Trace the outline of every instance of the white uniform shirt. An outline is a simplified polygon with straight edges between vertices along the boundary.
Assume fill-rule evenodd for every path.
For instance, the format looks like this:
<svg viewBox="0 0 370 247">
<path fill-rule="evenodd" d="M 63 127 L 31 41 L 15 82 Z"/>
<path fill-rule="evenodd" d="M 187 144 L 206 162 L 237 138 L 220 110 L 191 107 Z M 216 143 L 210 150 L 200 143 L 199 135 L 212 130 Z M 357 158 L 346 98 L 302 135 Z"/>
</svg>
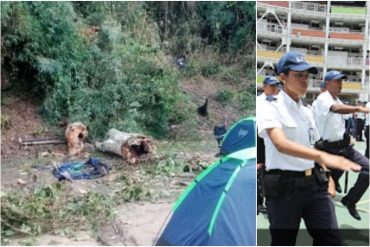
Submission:
<svg viewBox="0 0 370 247">
<path fill-rule="evenodd" d="M 365 126 L 369 126 L 370 118 L 370 113 L 366 113 Z M 370 111 L 370 102 L 368 102 L 365 107 L 369 109 Z"/>
<path fill-rule="evenodd" d="M 309 109 L 302 104 L 301 100 L 297 103 L 282 90 L 276 97 L 277 99 L 271 102 L 267 101 L 262 102 L 258 101 L 257 121 L 259 136 L 264 139 L 265 144 L 266 170 L 276 169 L 292 171 L 303 171 L 314 167 L 314 161 L 288 155 L 278 151 L 265 130 L 272 128 L 282 128 L 287 138 L 292 141 L 308 147 L 312 147 L 315 141 L 319 140 L 319 137 L 312 113 Z"/>
<path fill-rule="evenodd" d="M 319 133 L 323 140 L 326 140 L 330 142 L 338 141 L 343 139 L 343 135 L 345 131 L 345 121 L 343 115 L 330 111 L 331 106 L 335 104 L 343 104 L 338 97 L 335 100 L 328 91 L 326 91 L 318 96 L 315 102 L 313 110 L 314 115 L 316 124 L 319 131 Z"/>
<path fill-rule="evenodd" d="M 257 97 L 257 103 L 258 101 L 262 101 L 266 100 L 266 95 L 264 92 L 262 93 L 258 96 Z"/>
</svg>

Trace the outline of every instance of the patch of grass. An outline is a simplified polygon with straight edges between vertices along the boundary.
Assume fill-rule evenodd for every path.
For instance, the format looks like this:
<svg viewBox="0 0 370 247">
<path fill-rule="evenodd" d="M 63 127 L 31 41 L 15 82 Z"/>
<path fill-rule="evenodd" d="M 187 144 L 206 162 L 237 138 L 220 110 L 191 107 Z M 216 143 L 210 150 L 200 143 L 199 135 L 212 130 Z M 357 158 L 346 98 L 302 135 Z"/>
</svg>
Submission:
<svg viewBox="0 0 370 247">
<path fill-rule="evenodd" d="M 233 96 L 233 93 L 231 91 L 224 89 L 220 90 L 216 93 L 216 100 L 222 104 L 223 105 L 224 105 L 232 100 Z"/>
<path fill-rule="evenodd" d="M 220 70 L 220 65 L 216 63 L 207 63 L 209 64 L 204 64 L 200 69 L 202 75 L 206 77 L 207 77 L 218 74 Z"/>
<path fill-rule="evenodd" d="M 177 176 L 183 173 L 186 165 L 185 161 L 181 159 L 177 159 L 173 157 L 169 156 L 165 157 L 152 167 L 150 173 L 152 173 L 156 175 L 163 175 L 168 177 L 172 177 Z"/>
</svg>

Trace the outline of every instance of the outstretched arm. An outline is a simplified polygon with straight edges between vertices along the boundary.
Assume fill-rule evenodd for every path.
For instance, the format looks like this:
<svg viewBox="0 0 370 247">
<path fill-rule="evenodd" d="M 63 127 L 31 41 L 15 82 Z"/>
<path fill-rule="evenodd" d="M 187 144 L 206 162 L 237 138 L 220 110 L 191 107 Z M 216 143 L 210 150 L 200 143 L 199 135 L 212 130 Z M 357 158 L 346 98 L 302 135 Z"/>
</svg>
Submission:
<svg viewBox="0 0 370 247">
<path fill-rule="evenodd" d="M 266 130 L 272 142 L 275 146 L 279 152 L 289 155 L 297 157 L 315 161 L 323 167 L 326 167 L 338 169 L 346 171 L 348 170 L 357 171 L 361 171 L 361 166 L 360 166 L 353 162 L 340 156 L 334 155 L 321 151 L 301 145 L 286 138 L 284 131 L 280 128 L 272 128 Z"/>
<path fill-rule="evenodd" d="M 331 111 L 335 113 L 344 114 L 359 112 L 369 113 L 369 109 L 365 107 L 358 106 L 354 106 L 343 104 L 333 104 L 330 108 Z"/>
</svg>

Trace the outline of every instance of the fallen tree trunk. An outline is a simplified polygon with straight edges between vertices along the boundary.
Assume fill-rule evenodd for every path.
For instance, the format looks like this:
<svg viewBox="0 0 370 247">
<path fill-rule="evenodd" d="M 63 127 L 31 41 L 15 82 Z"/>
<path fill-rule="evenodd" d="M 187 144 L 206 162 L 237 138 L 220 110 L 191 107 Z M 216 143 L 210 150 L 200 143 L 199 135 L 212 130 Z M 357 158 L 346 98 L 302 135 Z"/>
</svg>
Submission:
<svg viewBox="0 0 370 247">
<path fill-rule="evenodd" d="M 146 136 L 134 133 L 122 132 L 113 128 L 108 131 L 108 139 L 102 142 L 96 142 L 95 145 L 98 149 L 104 152 L 108 152 L 116 154 L 120 156 L 131 164 L 134 164 L 143 159 L 154 153 L 155 153 L 155 148 L 150 138 Z"/>
</svg>

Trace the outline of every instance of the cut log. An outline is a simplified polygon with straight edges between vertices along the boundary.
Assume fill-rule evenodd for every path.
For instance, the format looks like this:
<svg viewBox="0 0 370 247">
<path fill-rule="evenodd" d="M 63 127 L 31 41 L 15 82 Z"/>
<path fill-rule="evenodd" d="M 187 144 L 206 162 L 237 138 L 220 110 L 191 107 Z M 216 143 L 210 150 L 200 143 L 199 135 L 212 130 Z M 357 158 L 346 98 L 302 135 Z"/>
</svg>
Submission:
<svg viewBox="0 0 370 247">
<path fill-rule="evenodd" d="M 76 122 L 74 123 L 68 124 L 65 134 L 65 138 L 67 139 L 68 145 L 68 151 L 69 155 L 77 155 L 81 153 L 82 153 L 84 146 L 84 142 L 83 144 L 84 139 L 88 136 L 88 132 L 86 126 L 80 122 Z"/>
<path fill-rule="evenodd" d="M 150 138 L 146 136 L 134 133 L 121 132 L 115 129 L 110 129 L 108 132 L 109 139 L 102 142 L 95 143 L 95 146 L 100 150 L 104 152 L 108 152 L 116 154 L 120 156 L 124 159 L 130 164 L 134 164 L 143 159 L 148 158 L 149 155 L 155 153 L 155 148 Z"/>
</svg>

